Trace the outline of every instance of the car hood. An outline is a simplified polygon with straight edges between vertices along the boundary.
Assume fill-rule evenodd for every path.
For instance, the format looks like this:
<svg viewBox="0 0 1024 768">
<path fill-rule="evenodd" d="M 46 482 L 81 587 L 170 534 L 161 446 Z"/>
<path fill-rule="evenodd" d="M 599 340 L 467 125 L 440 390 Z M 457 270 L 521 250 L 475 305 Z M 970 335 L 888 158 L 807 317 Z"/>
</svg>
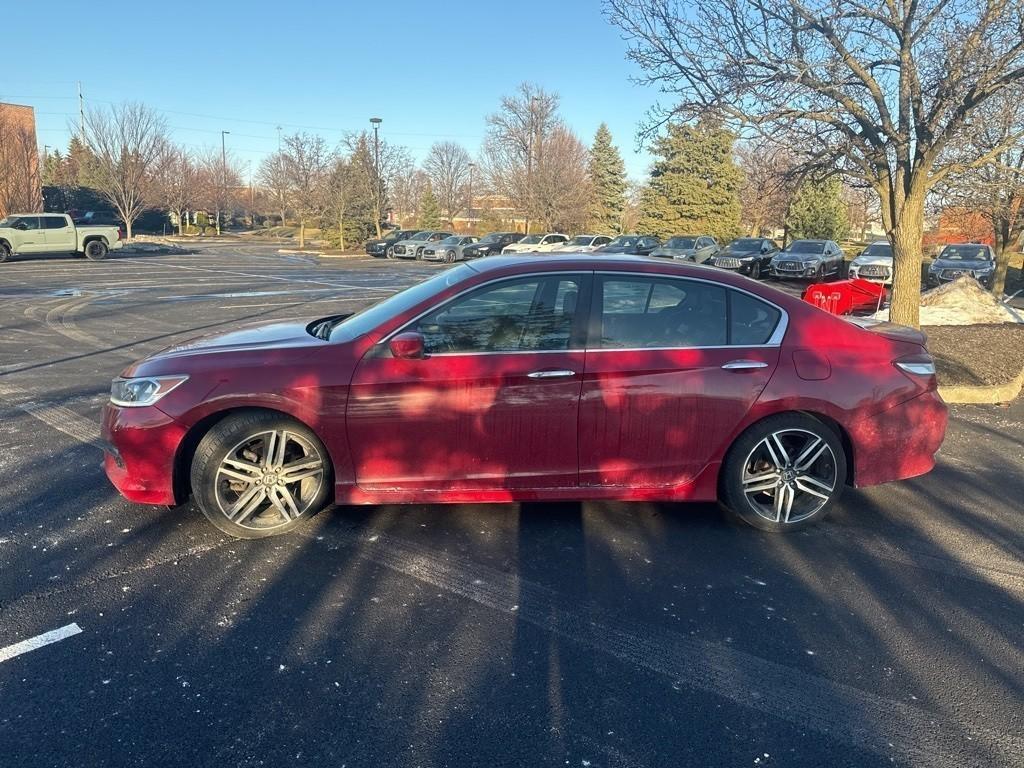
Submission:
<svg viewBox="0 0 1024 768">
<path fill-rule="evenodd" d="M 858 256 L 852 262 L 858 266 L 891 266 L 893 263 L 893 258 L 890 256 L 881 256 L 871 255 L 869 256 Z"/>
<path fill-rule="evenodd" d="M 760 255 L 760 251 L 755 249 L 754 250 L 740 249 L 727 249 L 722 250 L 715 255 L 736 258 L 748 258 L 758 256 Z"/>
<path fill-rule="evenodd" d="M 690 256 L 695 254 L 696 249 L 692 248 L 658 247 L 652 253 L 652 255 Z"/>
<path fill-rule="evenodd" d="M 931 266 L 935 269 L 942 269 L 963 270 L 965 271 L 982 269 L 991 266 L 993 262 L 986 260 L 952 260 L 936 259 Z"/>
<path fill-rule="evenodd" d="M 194 358 L 217 354 L 259 352 L 271 350 L 306 350 L 324 345 L 325 341 L 313 336 L 307 331 L 310 321 L 281 321 L 279 322 L 254 324 L 223 332 L 207 334 L 167 348 L 134 365 L 126 371 L 126 375 L 156 375 L 180 368 L 183 358 Z"/>
<path fill-rule="evenodd" d="M 596 249 L 596 252 L 605 253 L 630 253 L 635 251 L 635 246 L 604 246 Z"/>
</svg>

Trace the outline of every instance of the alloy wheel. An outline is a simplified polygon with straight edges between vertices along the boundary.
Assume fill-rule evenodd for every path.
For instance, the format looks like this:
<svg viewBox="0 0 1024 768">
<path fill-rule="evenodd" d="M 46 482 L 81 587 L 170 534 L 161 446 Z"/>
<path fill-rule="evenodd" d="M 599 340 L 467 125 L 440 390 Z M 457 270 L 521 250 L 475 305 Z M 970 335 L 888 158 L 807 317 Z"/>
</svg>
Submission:
<svg viewBox="0 0 1024 768">
<path fill-rule="evenodd" d="M 757 515 L 772 523 L 791 524 L 808 519 L 820 511 L 834 495 L 839 480 L 835 455 L 828 443 L 823 437 L 805 429 L 786 429 L 770 433 L 757 444 L 744 461 L 741 482 L 746 501 Z"/>
<path fill-rule="evenodd" d="M 233 447 L 222 459 L 215 476 L 215 496 L 220 510 L 229 521 L 247 529 L 264 531 L 285 525 L 302 516 L 318 497 L 325 477 L 324 460 L 316 446 L 301 435 L 286 429 L 275 429 L 251 435 Z"/>
</svg>

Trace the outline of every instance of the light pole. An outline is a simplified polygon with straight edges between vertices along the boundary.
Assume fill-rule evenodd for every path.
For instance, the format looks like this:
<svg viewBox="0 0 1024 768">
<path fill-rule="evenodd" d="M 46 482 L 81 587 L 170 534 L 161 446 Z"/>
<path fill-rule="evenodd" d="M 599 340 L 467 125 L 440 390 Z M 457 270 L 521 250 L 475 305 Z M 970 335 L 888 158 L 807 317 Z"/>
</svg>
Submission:
<svg viewBox="0 0 1024 768">
<path fill-rule="evenodd" d="M 219 196 L 217 208 L 217 231 L 218 237 L 221 233 L 221 213 L 226 195 L 226 149 L 225 136 L 231 132 L 222 130 L 221 132 L 222 144 L 222 166 L 221 193 Z"/>
<path fill-rule="evenodd" d="M 469 177 L 468 202 L 468 208 L 467 215 L 472 227 L 472 231 L 476 231 L 476 225 L 473 219 L 473 190 L 474 172 L 476 168 L 476 164 L 473 162 L 468 163 Z"/>
<path fill-rule="evenodd" d="M 373 127 L 374 135 L 374 163 L 376 179 L 375 212 L 375 224 L 377 237 L 381 238 L 381 230 L 380 226 L 382 199 L 382 182 L 380 174 L 379 153 L 379 127 L 383 120 L 378 117 L 371 117 L 370 121 Z"/>
</svg>

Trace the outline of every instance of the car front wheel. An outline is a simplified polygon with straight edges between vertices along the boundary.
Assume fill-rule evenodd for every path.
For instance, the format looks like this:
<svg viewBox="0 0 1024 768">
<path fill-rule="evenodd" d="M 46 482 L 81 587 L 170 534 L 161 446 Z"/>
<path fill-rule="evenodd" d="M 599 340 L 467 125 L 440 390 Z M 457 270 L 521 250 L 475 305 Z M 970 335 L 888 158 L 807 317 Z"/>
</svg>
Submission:
<svg viewBox="0 0 1024 768">
<path fill-rule="evenodd" d="M 321 509 L 327 502 L 331 485 L 331 469 L 326 449 L 314 433 L 302 424 L 276 413 L 257 411 L 232 415 L 217 423 L 203 438 L 197 447 L 191 470 L 191 482 L 194 498 L 206 518 L 221 531 L 237 538 L 254 539 L 287 533 Z"/>
<path fill-rule="evenodd" d="M 11 250 L 7 244 L 0 242 L 0 263 L 6 262 L 11 259 L 12 254 Z"/>
<path fill-rule="evenodd" d="M 839 438 L 831 427 L 809 415 L 793 413 L 770 417 L 755 425 L 741 436 L 731 448 L 722 468 L 720 491 L 723 505 L 747 523 L 762 530 L 776 532 L 795 530 L 824 518 L 841 494 L 846 480 L 846 456 Z"/>
</svg>

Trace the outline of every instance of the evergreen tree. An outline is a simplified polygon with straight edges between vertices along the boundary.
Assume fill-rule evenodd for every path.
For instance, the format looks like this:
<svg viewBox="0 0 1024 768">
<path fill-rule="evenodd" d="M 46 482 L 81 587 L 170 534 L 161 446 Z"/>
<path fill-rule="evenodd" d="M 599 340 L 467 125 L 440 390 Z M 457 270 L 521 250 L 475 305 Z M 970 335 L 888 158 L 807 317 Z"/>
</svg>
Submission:
<svg viewBox="0 0 1024 768">
<path fill-rule="evenodd" d="M 659 158 L 654 164 L 649 181 L 642 194 L 641 201 L 642 216 L 639 225 L 641 232 L 665 238 L 683 234 L 709 234 L 724 242 L 736 236 L 740 229 L 741 208 L 739 194 L 742 183 L 742 174 L 734 160 L 733 149 L 734 135 L 719 126 L 705 122 L 695 125 L 669 124 L 667 135 L 658 138 L 654 144 L 654 152 Z"/>
<path fill-rule="evenodd" d="M 438 229 L 441 225 L 441 212 L 439 203 L 430 186 L 427 184 L 420 201 L 418 226 L 422 229 Z"/>
<path fill-rule="evenodd" d="M 589 154 L 588 173 L 591 184 L 590 224 L 596 233 L 620 233 L 626 204 L 626 176 L 624 163 L 617 147 L 612 144 L 612 136 L 606 124 L 602 122 L 595 135 Z"/>
<path fill-rule="evenodd" d="M 824 239 L 837 241 L 845 237 L 848 231 L 847 206 L 842 197 L 842 186 L 839 178 L 833 177 L 824 181 L 807 180 L 800 186 L 791 202 L 786 218 L 786 223 L 791 239 Z"/>
</svg>

